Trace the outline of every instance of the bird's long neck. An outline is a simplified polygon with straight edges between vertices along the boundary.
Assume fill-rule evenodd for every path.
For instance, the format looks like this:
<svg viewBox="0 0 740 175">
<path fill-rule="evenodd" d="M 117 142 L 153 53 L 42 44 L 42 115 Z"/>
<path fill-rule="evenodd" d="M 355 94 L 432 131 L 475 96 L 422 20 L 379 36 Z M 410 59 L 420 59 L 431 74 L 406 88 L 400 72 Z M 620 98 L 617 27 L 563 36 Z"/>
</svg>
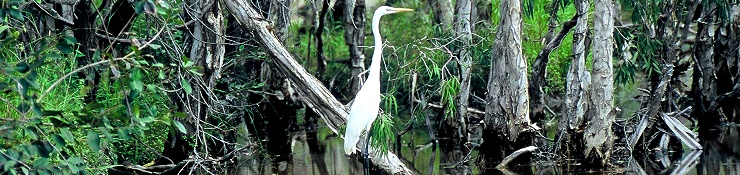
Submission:
<svg viewBox="0 0 740 175">
<path fill-rule="evenodd" d="M 372 80 L 375 81 L 379 81 L 380 76 L 380 67 L 383 50 L 383 42 L 379 29 L 379 25 L 380 17 L 383 16 L 379 14 L 375 14 L 373 15 L 372 24 L 372 30 L 374 37 L 374 41 L 375 45 L 370 67 L 369 72 L 368 81 Z"/>
</svg>

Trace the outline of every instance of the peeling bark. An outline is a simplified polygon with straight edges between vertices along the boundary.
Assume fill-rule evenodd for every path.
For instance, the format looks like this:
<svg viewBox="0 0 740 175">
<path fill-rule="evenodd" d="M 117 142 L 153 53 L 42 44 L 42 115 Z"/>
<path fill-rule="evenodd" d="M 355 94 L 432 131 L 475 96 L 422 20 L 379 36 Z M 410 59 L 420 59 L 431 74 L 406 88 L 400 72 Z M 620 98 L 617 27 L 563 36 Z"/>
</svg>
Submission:
<svg viewBox="0 0 740 175">
<path fill-rule="evenodd" d="M 586 37 L 588 30 L 588 18 L 589 0 L 579 0 L 575 2 L 577 13 L 576 25 L 573 36 L 572 52 L 573 58 L 570 67 L 566 76 L 566 89 L 565 106 L 563 114 L 558 123 L 558 130 L 559 150 L 565 151 L 558 153 L 563 153 L 569 157 L 575 152 L 582 149 L 581 144 L 575 141 L 583 137 L 583 131 L 578 129 L 584 125 L 583 121 L 590 103 L 589 98 L 589 94 L 591 81 L 591 77 L 585 66 L 587 52 L 586 45 Z"/>
<path fill-rule="evenodd" d="M 613 7 L 612 0 L 596 0 L 594 13 L 593 64 L 593 78 L 591 96 L 592 108 L 590 108 L 589 123 L 584 134 L 585 148 L 584 155 L 594 163 L 599 162 L 601 166 L 605 166 L 609 160 L 615 136 L 612 131 L 612 124 L 614 121 L 614 114 L 612 114 L 614 89 L 613 84 L 613 72 L 612 57 L 614 45 L 613 30 L 614 32 L 614 20 L 613 16 L 615 12 Z"/>
<path fill-rule="evenodd" d="M 501 1 L 500 8 L 500 24 L 493 46 L 494 46 L 491 57 L 491 65 L 489 77 L 486 110 L 486 114 L 484 119 L 485 127 L 483 133 L 483 141 L 482 148 L 490 149 L 483 152 L 479 161 L 482 161 L 484 168 L 496 165 L 509 153 L 518 145 L 524 145 L 528 146 L 532 143 L 521 143 L 524 142 L 531 142 L 531 140 L 521 139 L 520 135 L 530 129 L 529 106 L 527 71 L 527 64 L 522 52 L 521 37 L 522 32 L 521 27 L 522 22 L 521 13 L 520 0 L 512 0 L 510 1 Z"/>
</svg>

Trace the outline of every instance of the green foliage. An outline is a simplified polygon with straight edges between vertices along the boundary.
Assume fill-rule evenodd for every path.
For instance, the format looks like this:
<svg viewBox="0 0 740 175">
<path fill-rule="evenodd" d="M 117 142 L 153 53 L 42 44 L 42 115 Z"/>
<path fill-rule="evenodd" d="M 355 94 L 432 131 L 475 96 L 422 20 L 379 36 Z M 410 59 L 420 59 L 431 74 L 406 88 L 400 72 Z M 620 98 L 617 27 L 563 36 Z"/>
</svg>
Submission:
<svg viewBox="0 0 740 175">
<path fill-rule="evenodd" d="M 455 113 L 457 112 L 455 104 L 456 104 L 455 100 L 458 96 L 460 89 L 459 85 L 460 86 L 459 80 L 457 77 L 453 77 L 449 79 L 442 82 L 441 89 L 441 101 L 445 109 L 445 119 L 454 117 Z"/>
<path fill-rule="evenodd" d="M 544 0 L 535 0 L 533 8 L 533 15 L 523 19 L 523 31 L 522 50 L 527 60 L 529 70 L 528 71 L 531 75 L 531 66 L 537 56 L 544 46 L 541 40 L 547 34 L 550 17 L 550 11 L 552 8 L 552 3 L 558 2 L 558 9 L 560 9 L 556 14 L 557 21 L 561 23 L 568 20 L 576 14 L 573 4 L 567 1 L 555 0 L 551 2 Z M 549 62 L 546 69 L 547 72 L 545 92 L 551 94 L 561 94 L 565 92 L 565 80 L 572 56 L 571 57 L 572 37 L 571 31 L 563 40 L 559 47 L 550 54 Z M 559 31 L 561 26 L 557 27 L 555 32 Z"/>
<path fill-rule="evenodd" d="M 0 170 L 0 174 L 75 174 L 80 173 L 101 174 L 121 160 L 129 160 L 134 163 L 151 161 L 155 158 L 150 147 L 161 148 L 169 127 L 184 131 L 182 123 L 172 121 L 167 103 L 163 83 L 172 82 L 173 68 L 180 65 L 166 65 L 161 62 L 154 62 L 150 54 L 159 52 L 159 45 L 149 45 L 149 49 L 143 51 L 134 46 L 128 56 L 121 58 L 113 58 L 112 54 L 98 50 L 92 55 L 84 55 L 81 51 L 77 38 L 65 35 L 46 35 L 28 39 L 28 29 L 19 21 L 28 20 L 36 20 L 37 14 L 18 10 L 19 1 L 8 1 L 0 7 L 0 77 L 0 111 L 6 115 L 0 117 L 0 162 L 6 162 Z M 77 60 L 86 56 L 100 66 L 89 68 L 102 72 L 96 99 L 91 103 L 83 103 L 84 96 L 90 92 L 91 87 L 85 85 L 86 80 L 75 78 L 78 72 L 85 71 Z M 197 67 L 191 65 L 181 69 L 189 73 L 199 74 Z M 160 15 L 172 11 L 158 7 L 157 11 Z M 30 43 L 20 42 L 30 40 Z"/>
<path fill-rule="evenodd" d="M 378 150 L 379 153 L 384 153 L 390 150 L 392 144 L 395 139 L 395 132 L 392 131 L 394 121 L 392 119 L 393 117 L 387 113 L 381 113 L 373 124 L 372 126 L 371 141 L 371 146 L 374 150 Z M 380 155 L 386 155 L 382 154 Z"/>
</svg>

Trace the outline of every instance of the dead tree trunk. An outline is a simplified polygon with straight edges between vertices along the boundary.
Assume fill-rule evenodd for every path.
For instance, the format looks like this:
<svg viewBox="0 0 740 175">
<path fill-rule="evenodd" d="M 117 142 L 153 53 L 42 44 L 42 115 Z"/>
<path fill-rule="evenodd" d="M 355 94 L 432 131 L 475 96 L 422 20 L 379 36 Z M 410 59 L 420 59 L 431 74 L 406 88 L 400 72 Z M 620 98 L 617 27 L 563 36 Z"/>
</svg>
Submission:
<svg viewBox="0 0 740 175">
<path fill-rule="evenodd" d="M 336 134 L 341 134 L 338 126 L 346 124 L 347 110 L 317 79 L 306 72 L 301 65 L 296 62 L 291 55 L 269 30 L 269 22 L 259 19 L 263 19 L 259 13 L 253 8 L 251 4 L 243 0 L 227 0 L 223 2 L 238 22 L 255 33 L 256 39 L 279 72 L 287 77 L 291 84 L 299 95 L 304 98 L 302 100 L 323 119 L 332 132 Z M 372 163 L 387 172 L 394 174 L 414 174 L 414 172 L 399 160 L 395 154 L 389 152 L 384 155 L 380 155 L 371 157 Z M 365 147 L 363 142 L 358 142 L 358 147 Z"/>
<path fill-rule="evenodd" d="M 485 126 L 482 136 L 483 140 L 481 154 L 478 162 L 485 168 L 491 168 L 498 164 L 506 155 L 520 148 L 530 146 L 531 140 L 523 138 L 522 133 L 530 131 L 528 85 L 526 60 L 522 53 L 521 36 L 522 32 L 521 27 L 522 23 L 520 1 L 516 0 L 501 1 L 500 8 L 500 24 L 493 46 L 487 96 L 486 113 L 484 120 Z"/>
<path fill-rule="evenodd" d="M 606 166 L 610 158 L 614 136 L 612 130 L 612 124 L 614 120 L 614 116 L 612 112 L 613 106 L 613 97 L 614 91 L 613 82 L 612 57 L 613 49 L 614 10 L 612 0 L 595 0 L 594 20 L 593 57 L 593 78 L 591 94 L 592 107 L 590 108 L 589 123 L 584 134 L 585 148 L 584 156 L 592 163 L 602 166 Z"/>
<path fill-rule="evenodd" d="M 361 87 L 362 80 L 359 76 L 365 69 L 364 60 L 365 62 L 364 49 L 359 46 L 364 46 L 365 36 L 364 28 L 366 16 L 365 11 L 365 0 L 345 0 L 344 24 L 345 32 L 345 42 L 349 48 L 350 60 L 350 70 L 351 74 L 349 92 L 353 95 L 358 93 Z"/>
</svg>

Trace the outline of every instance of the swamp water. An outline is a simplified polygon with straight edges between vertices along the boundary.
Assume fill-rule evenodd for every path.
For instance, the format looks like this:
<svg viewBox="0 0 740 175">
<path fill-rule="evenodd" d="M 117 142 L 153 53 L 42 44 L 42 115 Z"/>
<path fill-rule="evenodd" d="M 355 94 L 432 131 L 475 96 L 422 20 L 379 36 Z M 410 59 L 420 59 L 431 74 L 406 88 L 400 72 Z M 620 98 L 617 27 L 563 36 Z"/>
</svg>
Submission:
<svg viewBox="0 0 740 175">
<path fill-rule="evenodd" d="M 582 170 L 589 168 L 576 165 L 558 166 L 553 163 L 534 162 L 530 167 L 518 167 L 526 171 L 513 171 L 503 172 L 496 170 L 486 170 L 486 174 L 638 174 L 675 174 L 698 175 L 733 174 L 740 174 L 740 125 L 723 126 L 714 131 L 711 137 L 699 137 L 704 150 L 690 150 L 686 148 L 682 150 L 666 151 L 654 150 L 649 153 L 634 155 L 615 163 L 614 168 L 602 170 Z M 355 157 L 350 158 L 344 154 L 342 139 L 333 135 L 327 128 L 319 128 L 316 139 L 309 139 L 304 132 L 293 133 L 291 144 L 293 153 L 291 161 L 275 162 L 265 159 L 242 162 L 238 167 L 242 173 L 251 174 L 343 175 L 348 174 L 363 174 L 363 167 L 361 162 Z M 421 174 L 447 174 L 446 169 L 451 165 L 441 165 L 439 148 L 433 149 L 431 144 L 423 144 L 429 141 L 423 132 L 408 134 L 404 140 L 410 140 L 409 137 L 415 137 L 414 151 L 411 150 L 407 143 L 403 143 L 402 152 L 398 155 Z M 469 169 L 471 174 L 481 174 L 481 170 L 473 164 L 478 151 L 473 151 L 470 156 L 471 160 Z"/>
</svg>

